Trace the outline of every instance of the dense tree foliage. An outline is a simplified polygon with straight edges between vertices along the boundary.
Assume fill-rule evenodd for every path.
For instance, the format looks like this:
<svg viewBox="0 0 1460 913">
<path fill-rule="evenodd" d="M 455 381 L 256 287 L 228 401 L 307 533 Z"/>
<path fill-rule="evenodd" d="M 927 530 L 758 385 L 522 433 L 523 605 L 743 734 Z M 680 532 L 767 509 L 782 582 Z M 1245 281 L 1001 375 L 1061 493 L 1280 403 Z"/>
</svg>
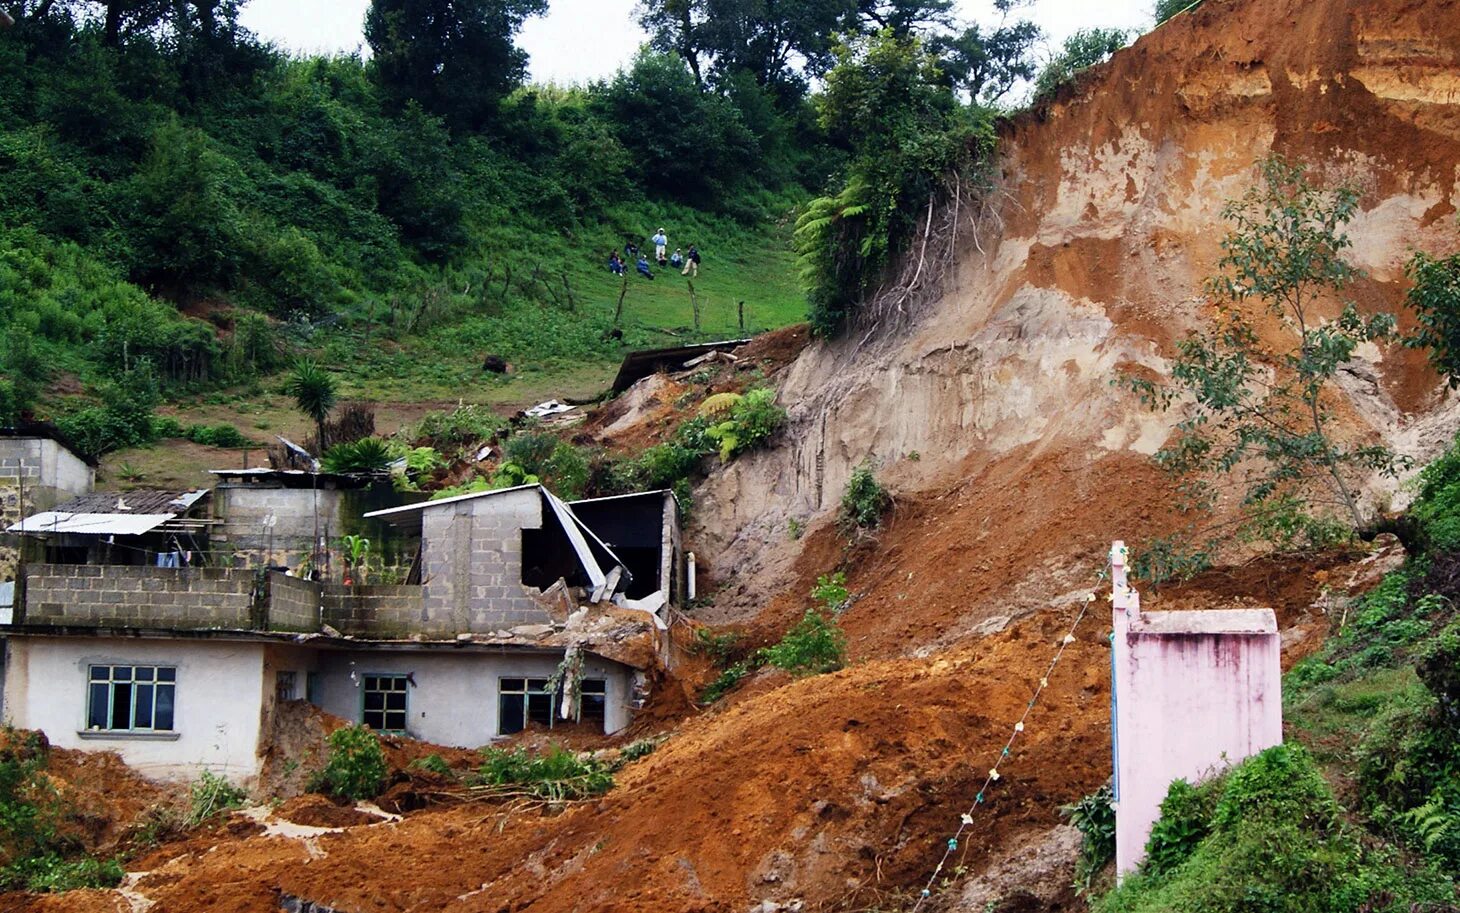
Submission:
<svg viewBox="0 0 1460 913">
<path fill-rule="evenodd" d="M 1040 71 L 1034 82 L 1033 98 L 1036 103 L 1049 99 L 1060 86 L 1069 82 L 1082 70 L 1104 61 L 1127 44 L 1129 36 L 1122 29 L 1079 29 L 1066 39 L 1060 52 L 1050 59 Z"/>
<path fill-rule="evenodd" d="M 394 334 L 425 333 L 469 307 L 513 327 L 537 327 L 513 309 L 550 304 L 572 310 L 575 295 L 520 261 L 525 237 L 543 238 L 564 250 L 623 232 L 622 207 L 688 206 L 746 226 L 777 220 L 810 191 L 846 202 L 811 290 L 822 316 L 845 310 L 900 250 L 911 218 L 969 149 L 986 150 L 991 106 L 1031 71 L 1032 24 L 1009 21 L 1018 0 L 998 0 L 1006 21 L 984 29 L 956 21 L 951 0 L 645 0 L 639 12 L 653 42 L 615 77 L 584 87 L 522 86 L 528 58 L 514 41 L 523 22 L 547 9 L 545 0 L 371 0 L 364 26 L 372 56 L 288 56 L 239 26 L 240 0 L 26 0 L 7 5 L 15 23 L 0 32 L 0 398 L 0 422 L 33 414 L 70 421 L 96 451 L 153 434 L 139 415 L 157 399 L 277 372 L 301 353 L 335 361 L 307 342 L 315 326 L 389 326 Z M 458 345 L 484 345 L 499 332 L 461 331 Z"/>
<path fill-rule="evenodd" d="M 525 19 L 547 12 L 547 0 L 372 0 L 365 21 L 365 36 L 371 47 L 379 81 L 388 98 L 399 108 L 411 102 L 463 129 L 478 129 L 489 123 L 501 99 L 524 79 L 528 56 L 512 42 Z"/>
</svg>

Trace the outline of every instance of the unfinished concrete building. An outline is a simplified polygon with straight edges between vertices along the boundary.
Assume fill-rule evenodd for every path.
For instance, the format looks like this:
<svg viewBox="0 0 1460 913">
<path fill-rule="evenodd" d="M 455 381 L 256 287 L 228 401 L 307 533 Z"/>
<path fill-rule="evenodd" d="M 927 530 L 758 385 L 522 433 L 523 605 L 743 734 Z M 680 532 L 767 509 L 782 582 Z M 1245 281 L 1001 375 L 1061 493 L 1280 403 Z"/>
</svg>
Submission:
<svg viewBox="0 0 1460 913">
<path fill-rule="evenodd" d="M 345 719 L 447 745 L 476 747 L 530 727 L 582 726 L 609 733 L 626 726 L 667 643 L 666 620 L 681 573 L 677 511 L 669 494 L 567 505 L 540 486 L 532 485 L 374 511 L 369 519 L 389 523 L 404 542 L 418 542 L 416 581 L 391 584 L 350 584 L 300 578 L 262 567 L 38 562 L 24 565 L 14 623 L 0 628 L 9 637 L 6 711 L 14 725 L 43 730 L 54 745 L 118 750 L 129 763 L 157 776 L 192 776 L 202 766 L 242 780 L 256 774 L 280 703 L 302 699 Z M 624 543 L 622 557 L 604 533 Z"/>
</svg>

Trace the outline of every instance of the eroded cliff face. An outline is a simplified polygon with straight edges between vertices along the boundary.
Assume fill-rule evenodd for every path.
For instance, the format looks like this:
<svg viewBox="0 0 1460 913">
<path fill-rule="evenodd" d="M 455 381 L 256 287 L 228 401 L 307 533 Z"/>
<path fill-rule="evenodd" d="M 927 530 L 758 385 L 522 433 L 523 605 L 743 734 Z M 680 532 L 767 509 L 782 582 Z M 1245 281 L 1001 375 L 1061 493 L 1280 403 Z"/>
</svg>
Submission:
<svg viewBox="0 0 1460 913">
<path fill-rule="evenodd" d="M 1361 211 L 1349 226 L 1351 261 L 1369 274 L 1348 295 L 1362 307 L 1399 309 L 1405 292 L 1404 265 L 1416 248 L 1444 254 L 1456 250 L 1460 170 L 1460 4 L 1452 0 L 1210 0 L 1196 11 L 1178 16 L 1069 88 L 1048 110 L 1022 116 L 1005 130 L 994 205 L 980 222 L 967 224 L 959 262 L 944 295 L 897 338 L 850 338 L 806 350 L 782 385 L 794 422 L 781 448 L 732 465 L 707 483 L 696 538 L 701 558 L 727 586 L 717 617 L 744 619 L 783 584 L 798 550 L 783 532 L 788 519 L 825 518 L 835 507 L 853 467 L 871 457 L 895 490 L 909 494 L 979 476 L 1017 451 L 1025 461 L 1062 454 L 1070 465 L 1052 486 L 1033 493 L 1028 509 L 1047 512 L 1051 502 L 1078 511 L 1077 491 L 1130 466 L 1115 456 L 1150 455 L 1164 442 L 1175 416 L 1150 414 L 1112 382 L 1119 369 L 1141 366 L 1163 373 L 1175 342 L 1209 317 L 1201 281 L 1214 271 L 1225 226 L 1219 210 L 1255 182 L 1256 163 L 1273 151 L 1308 164 L 1319 181 L 1361 190 Z M 1378 433 L 1403 452 L 1426 458 L 1453 432 L 1440 386 L 1417 352 L 1368 346 L 1344 382 L 1351 433 Z M 1139 499 L 1107 516 L 1109 533 L 1137 537 L 1136 515 L 1154 506 Z"/>
</svg>

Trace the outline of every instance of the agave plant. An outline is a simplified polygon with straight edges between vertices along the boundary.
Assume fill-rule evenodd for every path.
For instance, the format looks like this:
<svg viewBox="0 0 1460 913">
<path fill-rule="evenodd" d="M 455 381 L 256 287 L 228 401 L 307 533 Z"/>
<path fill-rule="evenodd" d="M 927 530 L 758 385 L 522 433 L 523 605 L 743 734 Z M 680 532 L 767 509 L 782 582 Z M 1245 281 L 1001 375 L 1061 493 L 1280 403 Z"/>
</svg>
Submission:
<svg viewBox="0 0 1460 913">
<path fill-rule="evenodd" d="M 374 473 L 387 471 L 393 460 L 389 444 L 384 440 L 377 438 L 364 438 L 357 441 L 337 445 L 328 451 L 321 462 L 321 466 L 326 472 L 345 473 Z"/>
</svg>

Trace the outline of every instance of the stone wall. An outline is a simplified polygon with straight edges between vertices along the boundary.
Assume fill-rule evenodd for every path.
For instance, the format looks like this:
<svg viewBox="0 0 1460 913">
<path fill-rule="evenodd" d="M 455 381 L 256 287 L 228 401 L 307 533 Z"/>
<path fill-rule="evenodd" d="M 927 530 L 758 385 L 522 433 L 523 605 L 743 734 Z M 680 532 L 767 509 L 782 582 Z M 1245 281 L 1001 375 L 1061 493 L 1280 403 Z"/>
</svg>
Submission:
<svg viewBox="0 0 1460 913">
<path fill-rule="evenodd" d="M 17 605 L 17 624 L 46 625 L 247 630 L 263 623 L 255 612 L 254 573 L 248 570 L 225 568 L 167 568 L 77 565 L 27 565 L 24 575 L 24 616 Z"/>
<path fill-rule="evenodd" d="M 544 504 L 539 490 L 533 487 L 423 509 L 423 577 L 424 603 L 419 624 L 460 632 L 489 632 L 524 624 L 548 623 L 550 616 L 536 597 L 537 589 L 522 585 L 522 530 L 542 528 Z"/>
</svg>

